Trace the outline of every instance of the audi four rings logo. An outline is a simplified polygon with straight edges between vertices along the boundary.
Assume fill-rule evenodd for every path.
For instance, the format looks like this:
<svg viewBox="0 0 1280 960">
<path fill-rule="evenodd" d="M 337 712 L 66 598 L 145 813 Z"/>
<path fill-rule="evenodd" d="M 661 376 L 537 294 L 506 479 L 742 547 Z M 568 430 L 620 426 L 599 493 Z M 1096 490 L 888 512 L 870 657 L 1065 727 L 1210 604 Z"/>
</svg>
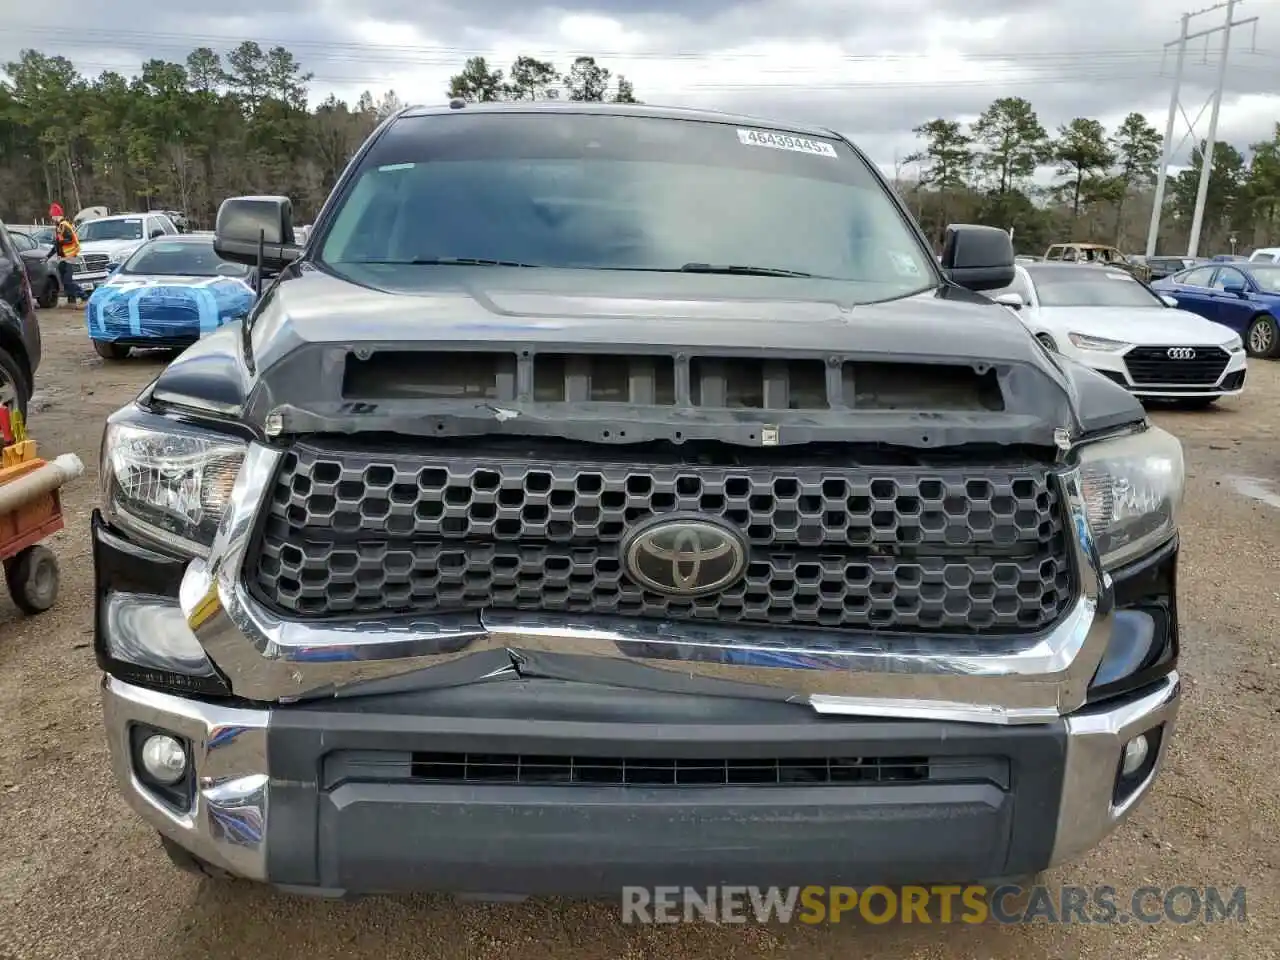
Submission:
<svg viewBox="0 0 1280 960">
<path fill-rule="evenodd" d="M 1166 352 L 1167 357 L 1174 360 L 1193 360 L 1196 356 L 1196 352 L 1194 348 L 1188 347 L 1171 347 Z"/>
<path fill-rule="evenodd" d="M 728 526 L 708 518 L 658 518 L 637 528 L 623 545 L 623 556 L 627 574 L 642 587 L 668 596 L 694 597 L 722 590 L 734 583 L 744 574 L 747 563 L 747 545 L 742 536 Z"/>
</svg>

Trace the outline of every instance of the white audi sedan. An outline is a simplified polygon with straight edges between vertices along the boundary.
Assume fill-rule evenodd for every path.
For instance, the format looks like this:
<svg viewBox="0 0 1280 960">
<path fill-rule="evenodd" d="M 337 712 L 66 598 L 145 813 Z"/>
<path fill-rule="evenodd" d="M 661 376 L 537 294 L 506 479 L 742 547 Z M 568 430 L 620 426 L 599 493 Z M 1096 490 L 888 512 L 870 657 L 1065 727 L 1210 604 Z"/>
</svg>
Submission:
<svg viewBox="0 0 1280 960">
<path fill-rule="evenodd" d="M 1107 376 L 1141 398 L 1168 400 L 1190 407 L 1206 407 L 1223 397 L 1241 394 L 1246 378 L 1246 356 L 1240 337 L 1229 328 L 1177 307 L 1176 301 L 1159 296 L 1127 272 L 1103 266 L 1043 262 L 1017 265 L 1013 284 L 986 295 L 1013 311 L 1047 349 L 1060 353 Z"/>
</svg>

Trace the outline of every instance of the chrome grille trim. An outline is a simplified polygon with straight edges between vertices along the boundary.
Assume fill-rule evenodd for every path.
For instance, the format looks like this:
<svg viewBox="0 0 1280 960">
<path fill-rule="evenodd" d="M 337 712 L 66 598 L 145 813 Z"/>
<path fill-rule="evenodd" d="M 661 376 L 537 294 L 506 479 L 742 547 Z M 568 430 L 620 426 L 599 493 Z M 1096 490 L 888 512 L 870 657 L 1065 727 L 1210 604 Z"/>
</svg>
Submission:
<svg viewBox="0 0 1280 960">
<path fill-rule="evenodd" d="M 358 684 L 441 667 L 486 650 L 506 651 L 515 661 L 524 651 L 601 658 L 671 671 L 687 677 L 728 680 L 810 703 L 817 712 L 1005 724 L 1046 722 L 1079 709 L 1111 636 L 1114 597 L 1110 577 L 1103 573 L 1086 517 L 1078 473 L 1070 469 L 1057 477 L 1067 508 L 1073 564 L 1081 589 L 1073 606 L 1050 630 L 1020 636 L 938 638 L 920 634 L 893 636 L 870 631 L 858 634 L 858 643 L 834 653 L 810 650 L 815 631 L 726 628 L 711 624 L 534 615 L 499 616 L 490 612 L 447 618 L 377 618 L 340 624 L 280 619 L 251 596 L 245 585 L 245 558 L 283 452 L 256 442 L 250 446 L 208 560 L 191 560 L 181 588 L 181 603 L 191 629 L 237 695 L 260 701 L 289 701 L 331 694 Z M 766 640 L 787 658 L 757 656 Z"/>
</svg>

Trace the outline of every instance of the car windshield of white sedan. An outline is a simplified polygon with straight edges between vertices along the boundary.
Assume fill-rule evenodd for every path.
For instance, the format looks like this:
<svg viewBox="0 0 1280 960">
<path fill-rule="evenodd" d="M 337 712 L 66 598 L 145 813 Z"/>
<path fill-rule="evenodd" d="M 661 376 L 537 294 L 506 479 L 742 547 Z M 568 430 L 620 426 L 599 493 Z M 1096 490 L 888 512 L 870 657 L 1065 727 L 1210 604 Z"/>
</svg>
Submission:
<svg viewBox="0 0 1280 960">
<path fill-rule="evenodd" d="M 120 240 L 139 240 L 143 238 L 143 224 L 141 218 L 130 218 L 117 220 L 98 220 L 87 223 L 78 229 L 78 240 L 83 241 Z"/>
<path fill-rule="evenodd" d="M 1280 294 L 1280 265 L 1274 266 L 1252 266 L 1249 271 L 1256 284 L 1262 292 L 1270 294 Z"/>
<path fill-rule="evenodd" d="M 842 281 L 858 285 L 850 298 L 858 302 L 893 299 L 938 286 L 937 269 L 887 189 L 862 158 L 841 141 L 732 125 L 660 118 L 572 114 L 404 117 L 381 136 L 338 206 L 319 251 L 319 261 L 336 272 L 365 282 L 391 282 L 403 271 L 469 266 L 757 275 Z"/>
<path fill-rule="evenodd" d="M 1032 276 L 1041 307 L 1092 307 L 1163 308 L 1164 304 L 1143 285 L 1126 272 L 1096 267 L 1070 267 L 1035 271 Z"/>
</svg>

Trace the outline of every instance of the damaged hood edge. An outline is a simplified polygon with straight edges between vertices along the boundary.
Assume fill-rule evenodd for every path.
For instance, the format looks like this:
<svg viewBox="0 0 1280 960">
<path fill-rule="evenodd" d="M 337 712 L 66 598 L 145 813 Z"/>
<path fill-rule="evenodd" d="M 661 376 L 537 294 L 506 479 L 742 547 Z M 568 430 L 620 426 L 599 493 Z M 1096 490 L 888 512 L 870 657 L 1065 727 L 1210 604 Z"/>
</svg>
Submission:
<svg viewBox="0 0 1280 960">
<path fill-rule="evenodd" d="M 1060 444 L 1062 430 L 1071 437 L 1143 419 L 1142 407 L 1123 388 L 1069 362 L 1046 356 L 1015 316 L 997 306 L 937 290 L 886 303 L 855 305 L 811 299 L 707 297 L 700 302 L 689 289 L 675 295 L 635 290 L 565 293 L 457 288 L 420 295 L 359 289 L 358 341 L 336 315 L 352 287 L 313 270 L 277 284 L 263 297 L 250 332 L 236 322 L 201 340 L 161 373 L 154 386 L 156 399 L 229 413 L 265 434 L 389 432 L 421 436 L 525 435 L 614 443 L 710 438 L 752 446 L 814 442 L 876 442 L 928 448 L 974 442 L 1048 446 Z M 600 404 L 452 401 L 349 402 L 342 397 L 343 368 L 350 351 L 364 357 L 378 350 L 491 349 L 498 343 L 502 349 L 558 352 L 606 346 L 620 354 L 689 354 L 710 349 L 750 356 L 812 356 L 831 361 L 955 363 L 999 369 L 1006 408 L 1004 412 L 925 410 L 752 411 Z M 727 323 L 734 332 L 734 348 L 713 345 L 723 342 Z"/>
</svg>

